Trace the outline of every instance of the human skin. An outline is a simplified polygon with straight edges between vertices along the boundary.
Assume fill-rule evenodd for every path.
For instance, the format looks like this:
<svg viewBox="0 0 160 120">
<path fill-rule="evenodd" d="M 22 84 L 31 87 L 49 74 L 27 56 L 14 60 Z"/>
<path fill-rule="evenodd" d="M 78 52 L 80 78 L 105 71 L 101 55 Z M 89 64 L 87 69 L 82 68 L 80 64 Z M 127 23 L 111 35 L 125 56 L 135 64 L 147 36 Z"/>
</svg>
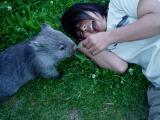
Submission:
<svg viewBox="0 0 160 120">
<path fill-rule="evenodd" d="M 114 30 L 109 32 L 105 32 L 104 30 L 100 31 L 93 32 L 87 32 L 87 28 L 86 28 L 84 33 L 87 33 L 86 39 L 85 39 L 82 41 L 83 47 L 79 48 L 79 51 L 83 53 L 91 59 L 98 65 L 103 68 L 106 68 L 112 70 L 116 72 L 123 73 L 127 70 L 128 66 L 128 63 L 120 58 L 112 52 L 104 50 L 108 45 L 113 43 L 130 41 L 139 39 L 138 40 L 150 37 L 159 33 L 160 33 L 160 21 L 159 23 L 160 15 L 160 2 L 157 0 L 140 0 L 138 6 L 138 19 L 135 23 L 128 25 L 124 27 L 118 28 Z M 103 24 L 104 26 L 106 25 L 104 24 Z"/>
<path fill-rule="evenodd" d="M 123 60 L 115 54 L 111 52 L 107 51 L 103 51 L 98 54 L 97 54 L 93 56 L 85 47 L 81 47 L 80 49 L 79 47 L 79 51 L 86 55 L 88 57 L 100 67 L 105 69 L 109 69 L 115 72 L 119 73 L 123 74 L 122 73 L 126 72 L 126 71 L 128 67 L 128 63 Z"/>
<path fill-rule="evenodd" d="M 109 51 L 102 51 L 102 52 L 98 54 L 93 56 L 88 50 L 85 46 L 81 46 L 78 50 L 87 56 L 99 66 L 102 68 L 105 68 L 110 69 L 116 72 L 123 73 L 125 72 L 128 67 L 128 63 L 123 60 L 113 53 Z M 101 15 L 97 13 L 87 12 L 89 11 L 85 12 L 93 18 L 93 19 L 88 20 L 84 20 L 80 22 L 77 26 L 78 30 L 77 29 L 77 34 L 79 37 L 80 44 L 82 43 L 83 39 L 87 39 L 86 38 L 95 34 L 99 32 L 106 31 L 107 24 L 106 22 L 106 18 L 101 16 Z"/>
<path fill-rule="evenodd" d="M 78 35 L 80 39 L 78 40 L 83 40 L 87 38 L 89 36 L 94 35 L 94 34 L 99 32 L 106 31 L 107 24 L 106 19 L 106 17 L 105 16 L 101 16 L 99 13 L 95 13 L 94 11 L 94 13 L 89 11 L 86 11 L 86 15 L 87 14 L 92 17 L 92 19 L 84 20 L 83 20 L 78 24 L 76 25 L 77 29 L 76 33 L 77 35 L 77 37 Z"/>
<path fill-rule="evenodd" d="M 160 1 L 158 0 L 140 0 L 138 5 L 137 12 L 138 16 L 138 20 L 135 22 L 131 24 L 124 27 L 118 28 L 112 31 L 103 32 L 99 32 L 95 34 L 88 36 L 82 43 L 88 50 L 90 52 L 94 55 L 95 55 L 102 51 L 109 45 L 113 43 L 125 42 L 128 41 L 139 40 L 151 37 L 160 33 Z"/>
<path fill-rule="evenodd" d="M 87 56 L 99 66 L 102 68 L 106 68 L 119 73 L 124 73 L 127 69 L 129 64 L 120 58 L 115 54 L 109 51 L 103 51 L 98 54 L 93 56 L 90 51 L 89 52 L 85 45 L 84 47 L 83 44 L 78 50 Z M 80 45 L 82 43 L 83 39 L 85 39 L 90 36 L 92 36 L 97 33 L 102 33 L 100 32 L 106 31 L 107 25 L 106 18 L 97 13 L 94 13 L 86 11 L 86 13 L 92 17 L 94 19 L 85 20 L 81 21 L 77 26 L 77 36 L 79 36 Z"/>
</svg>

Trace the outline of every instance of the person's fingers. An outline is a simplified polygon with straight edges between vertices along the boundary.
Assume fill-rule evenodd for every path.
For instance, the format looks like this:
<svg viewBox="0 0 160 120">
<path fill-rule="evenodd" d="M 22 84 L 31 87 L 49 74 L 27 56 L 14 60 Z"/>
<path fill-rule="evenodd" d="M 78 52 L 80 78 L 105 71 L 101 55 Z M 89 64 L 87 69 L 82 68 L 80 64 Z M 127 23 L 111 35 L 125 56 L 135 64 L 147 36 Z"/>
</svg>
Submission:
<svg viewBox="0 0 160 120">
<path fill-rule="evenodd" d="M 93 44 L 90 42 L 88 42 L 88 44 L 86 46 L 87 49 L 89 49 L 93 47 Z"/>
<path fill-rule="evenodd" d="M 102 51 L 93 51 L 91 54 L 94 56 L 100 53 Z"/>
<path fill-rule="evenodd" d="M 92 46 L 89 50 L 88 48 L 88 52 L 90 52 L 93 56 L 98 54 L 99 52 L 98 48 L 96 46 Z"/>
<path fill-rule="evenodd" d="M 90 49 L 93 45 L 93 44 L 90 40 L 86 39 L 82 41 L 83 45 L 86 49 Z"/>
<path fill-rule="evenodd" d="M 94 47 L 89 50 L 92 55 L 96 55 L 100 53 L 100 52 L 104 50 L 100 50 L 96 47 Z"/>
<path fill-rule="evenodd" d="M 89 42 L 89 41 L 90 40 L 86 39 L 82 41 L 83 46 L 85 46 L 86 47 Z"/>
<path fill-rule="evenodd" d="M 92 53 L 98 49 L 94 46 L 89 49 L 87 50 L 91 53 Z"/>
</svg>

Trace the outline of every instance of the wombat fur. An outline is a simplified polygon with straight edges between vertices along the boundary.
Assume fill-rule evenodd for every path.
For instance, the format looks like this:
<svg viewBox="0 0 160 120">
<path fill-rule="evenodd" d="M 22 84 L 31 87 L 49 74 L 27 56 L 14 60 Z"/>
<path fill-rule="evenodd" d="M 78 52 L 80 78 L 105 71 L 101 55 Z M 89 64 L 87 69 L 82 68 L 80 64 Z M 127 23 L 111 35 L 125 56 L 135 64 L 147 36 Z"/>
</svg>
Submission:
<svg viewBox="0 0 160 120">
<path fill-rule="evenodd" d="M 37 77 L 52 78 L 58 77 L 59 75 L 58 71 L 56 69 L 57 63 L 66 58 L 71 56 L 73 53 L 75 49 L 75 43 L 68 37 L 61 32 L 53 29 L 48 25 L 46 24 L 42 24 L 41 29 L 41 30 L 35 37 L 31 38 L 31 40 L 20 43 L 13 46 L 0 53 L 0 102 L 3 101 L 10 96 L 16 93 L 18 89 L 22 86 L 28 81 L 37 78 Z"/>
</svg>

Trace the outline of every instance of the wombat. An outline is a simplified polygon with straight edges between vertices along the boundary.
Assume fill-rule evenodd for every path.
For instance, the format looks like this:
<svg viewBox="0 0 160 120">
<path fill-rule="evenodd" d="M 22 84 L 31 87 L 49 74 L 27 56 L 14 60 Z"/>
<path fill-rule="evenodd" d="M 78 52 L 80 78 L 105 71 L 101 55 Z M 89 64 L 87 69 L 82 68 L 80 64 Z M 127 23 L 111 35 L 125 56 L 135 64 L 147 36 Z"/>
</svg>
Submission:
<svg viewBox="0 0 160 120">
<path fill-rule="evenodd" d="M 47 24 L 42 24 L 41 27 L 41 31 L 35 36 L 29 40 L 15 45 L 11 47 L 0 53 L 0 101 L 3 101 L 10 96 L 16 93 L 19 88 L 24 85 L 27 81 L 32 80 L 38 77 L 50 78 L 54 78 L 59 76 L 60 75 L 58 71 L 56 69 L 57 63 L 68 57 L 69 57 L 74 53 L 75 49 L 75 44 L 71 39 L 61 32 L 53 29 Z"/>
</svg>

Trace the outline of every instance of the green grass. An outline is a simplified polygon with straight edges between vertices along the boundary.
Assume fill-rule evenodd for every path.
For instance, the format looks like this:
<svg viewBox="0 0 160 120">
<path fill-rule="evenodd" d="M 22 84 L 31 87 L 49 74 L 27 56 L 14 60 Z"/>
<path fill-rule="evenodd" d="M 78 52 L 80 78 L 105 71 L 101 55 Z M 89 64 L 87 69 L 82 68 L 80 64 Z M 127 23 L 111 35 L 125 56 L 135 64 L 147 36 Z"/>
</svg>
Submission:
<svg viewBox="0 0 160 120">
<path fill-rule="evenodd" d="M 12 97 L 7 101 L 0 105 L 0 120 L 144 120 L 147 114 L 147 103 L 146 92 L 148 83 L 142 74 L 139 66 L 133 65 L 129 65 L 133 70 L 133 74 L 128 72 L 123 75 L 118 74 L 111 71 L 99 68 L 92 62 L 87 58 L 81 54 L 77 52 L 73 57 L 61 63 L 59 67 L 59 71 L 63 72 L 64 74 L 61 80 L 57 79 L 42 79 L 34 80 L 29 82 L 20 89 L 17 94 Z M 33 36 L 40 30 L 40 24 L 45 22 L 51 25 L 54 29 L 62 30 L 60 23 L 60 18 L 65 10 L 74 3 L 79 2 L 87 2 L 92 0 L 53 0 L 53 4 L 47 0 L 10 0 L 6 1 L 0 1 L 0 20 L 1 24 L 0 39 L 0 51 L 2 51 L 6 48 Z M 106 0 L 99 0 L 95 1 L 105 3 Z"/>
</svg>

